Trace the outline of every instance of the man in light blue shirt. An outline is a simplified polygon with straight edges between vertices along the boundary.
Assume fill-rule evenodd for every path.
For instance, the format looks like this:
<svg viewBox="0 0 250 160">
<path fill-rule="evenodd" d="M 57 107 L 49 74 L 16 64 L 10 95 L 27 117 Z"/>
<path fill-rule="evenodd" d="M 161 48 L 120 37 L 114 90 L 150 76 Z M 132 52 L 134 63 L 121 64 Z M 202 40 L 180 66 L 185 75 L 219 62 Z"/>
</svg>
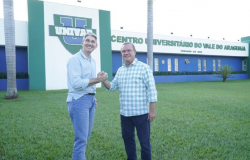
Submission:
<svg viewBox="0 0 250 160">
<path fill-rule="evenodd" d="M 128 160 L 137 160 L 136 154 L 135 131 L 135 127 L 136 129 L 138 138 L 140 142 L 141 148 L 141 159 L 146 160 L 151 160 L 150 132 L 150 122 L 152 122 L 156 115 L 155 110 L 155 103 L 157 100 L 157 92 L 155 87 L 155 83 L 152 71 L 148 65 L 143 63 L 139 61 L 135 58 L 136 52 L 134 45 L 131 43 L 127 42 L 122 45 L 121 52 L 122 57 L 125 62 L 125 64 L 119 68 L 112 82 L 106 80 L 102 82 L 109 91 L 113 91 L 118 89 L 120 94 L 120 111 L 122 135 Z M 107 73 L 103 72 L 101 74 L 105 80 L 107 78 Z M 148 104 L 150 104 L 150 109 L 148 105 Z"/>
<path fill-rule="evenodd" d="M 84 37 L 82 43 L 82 49 L 72 57 L 68 60 L 67 69 L 67 82 L 69 91 L 67 98 L 68 109 L 75 135 L 73 150 L 72 160 L 86 160 L 85 154 L 87 143 L 87 139 L 89 139 L 91 132 L 94 120 L 96 102 L 95 98 L 96 88 L 96 84 L 104 80 L 101 76 L 96 76 L 96 65 L 95 60 L 91 57 L 91 53 L 97 48 L 97 36 L 93 33 L 87 33 Z"/>
</svg>

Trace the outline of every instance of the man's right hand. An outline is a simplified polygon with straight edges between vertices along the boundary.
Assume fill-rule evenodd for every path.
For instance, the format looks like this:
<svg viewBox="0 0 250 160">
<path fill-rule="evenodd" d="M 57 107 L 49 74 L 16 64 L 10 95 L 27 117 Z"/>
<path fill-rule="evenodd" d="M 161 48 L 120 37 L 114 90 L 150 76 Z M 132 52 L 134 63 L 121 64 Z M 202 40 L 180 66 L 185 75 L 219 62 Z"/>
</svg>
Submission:
<svg viewBox="0 0 250 160">
<path fill-rule="evenodd" d="M 106 72 L 102 71 L 103 72 L 99 72 L 97 75 L 97 78 L 101 81 L 99 82 L 103 82 L 108 79 L 108 74 Z"/>
</svg>

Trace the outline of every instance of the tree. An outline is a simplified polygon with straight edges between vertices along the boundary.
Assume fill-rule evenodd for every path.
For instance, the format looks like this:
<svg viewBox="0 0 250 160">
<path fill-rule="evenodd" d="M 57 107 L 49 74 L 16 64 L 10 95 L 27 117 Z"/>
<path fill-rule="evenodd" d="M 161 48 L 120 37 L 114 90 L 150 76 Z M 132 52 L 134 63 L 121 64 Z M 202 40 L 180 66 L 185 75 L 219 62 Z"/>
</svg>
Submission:
<svg viewBox="0 0 250 160">
<path fill-rule="evenodd" d="M 221 66 L 219 73 L 218 71 L 219 77 L 222 77 L 223 78 L 223 82 L 225 82 L 227 78 L 231 75 L 233 71 L 231 66 L 226 65 L 222 65 L 224 66 Z"/>
<path fill-rule="evenodd" d="M 16 84 L 16 59 L 15 40 L 15 26 L 14 17 L 13 4 L 13 0 L 4 0 L 3 9 L 4 7 L 4 22 L 5 42 L 5 50 L 6 56 L 7 76 L 7 92 L 5 98 L 8 99 L 13 99 L 18 98 L 18 96 Z"/>
<path fill-rule="evenodd" d="M 147 24 L 147 53 L 148 63 L 152 70 L 153 72 L 153 0 L 148 0 L 148 12 L 147 17 L 148 15 Z"/>
</svg>

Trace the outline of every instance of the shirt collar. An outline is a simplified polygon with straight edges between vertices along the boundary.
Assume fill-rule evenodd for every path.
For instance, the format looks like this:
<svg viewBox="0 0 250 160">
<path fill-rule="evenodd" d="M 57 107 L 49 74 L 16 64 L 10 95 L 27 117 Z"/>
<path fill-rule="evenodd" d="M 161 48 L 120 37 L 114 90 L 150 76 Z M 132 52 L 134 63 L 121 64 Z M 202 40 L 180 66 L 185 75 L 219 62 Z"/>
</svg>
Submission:
<svg viewBox="0 0 250 160">
<path fill-rule="evenodd" d="M 137 58 L 135 58 L 133 62 L 132 61 L 131 65 L 136 65 L 138 62 Z M 126 67 L 126 64 L 124 62 L 123 66 Z"/>
<path fill-rule="evenodd" d="M 81 48 L 80 51 L 79 51 L 81 55 L 84 59 L 88 59 L 84 53 L 83 52 Z M 90 61 L 92 58 L 90 54 L 90 56 Z"/>
</svg>

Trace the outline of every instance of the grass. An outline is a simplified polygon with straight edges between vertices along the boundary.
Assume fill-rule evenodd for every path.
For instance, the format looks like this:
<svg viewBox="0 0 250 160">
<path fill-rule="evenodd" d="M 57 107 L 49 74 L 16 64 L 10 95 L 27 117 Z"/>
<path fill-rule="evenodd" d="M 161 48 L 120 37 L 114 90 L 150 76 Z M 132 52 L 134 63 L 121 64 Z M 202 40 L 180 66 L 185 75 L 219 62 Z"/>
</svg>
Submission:
<svg viewBox="0 0 250 160">
<path fill-rule="evenodd" d="M 249 94 L 250 90 L 250 80 L 236 80 L 238 81 L 215 82 L 203 82 L 173 83 L 157 84 L 158 98 L 156 105 L 157 117 L 151 124 L 151 137 L 152 159 L 157 160 L 186 160 L 207 159 L 246 160 L 250 159 L 250 98 Z M 60 90 L 58 91 L 43 91 L 39 92 L 27 91 L 18 91 L 20 98 L 15 100 L 7 100 L 3 99 L 7 92 L 0 91 L 0 159 L 5 160 L 13 159 L 59 160 L 71 158 L 74 135 L 67 109 L 66 100 L 67 90 Z M 121 135 L 120 127 L 119 104 L 119 92 L 108 92 L 102 88 L 98 88 L 96 97 L 98 101 L 94 125 L 91 137 L 88 143 L 86 158 L 92 160 L 125 160 L 126 156 Z M 137 138 L 137 151 L 138 157 L 140 160 L 140 148 Z"/>
</svg>

